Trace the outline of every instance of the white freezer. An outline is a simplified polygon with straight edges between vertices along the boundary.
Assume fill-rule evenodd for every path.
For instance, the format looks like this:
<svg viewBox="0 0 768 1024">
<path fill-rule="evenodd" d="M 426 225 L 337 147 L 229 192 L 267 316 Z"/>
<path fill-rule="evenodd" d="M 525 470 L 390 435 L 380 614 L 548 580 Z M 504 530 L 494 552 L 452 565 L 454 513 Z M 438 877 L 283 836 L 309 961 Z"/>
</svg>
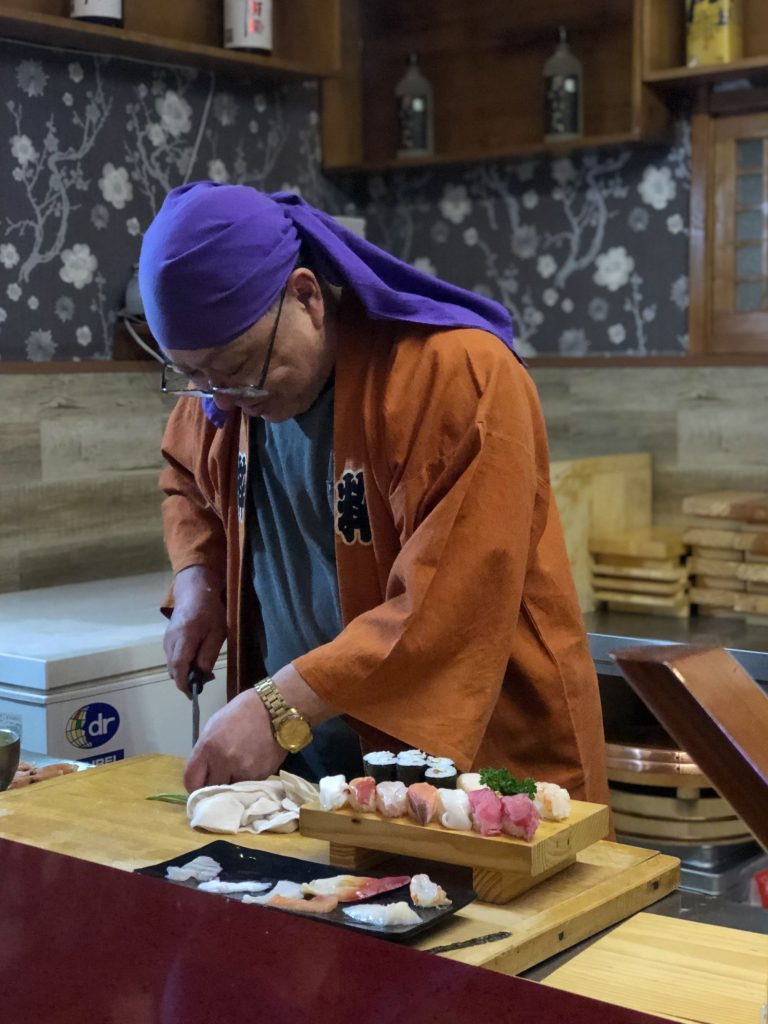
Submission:
<svg viewBox="0 0 768 1024">
<path fill-rule="evenodd" d="M 22 747 L 51 756 L 103 763 L 139 753 L 156 752 L 187 756 L 191 749 L 191 703 L 169 679 L 161 642 L 167 622 L 158 610 L 171 577 L 170 571 L 0 595 L 0 726 L 14 724 L 22 728 Z M 206 685 L 200 700 L 201 725 L 226 702 L 226 657 L 221 655 L 215 669 L 216 679 Z"/>
</svg>

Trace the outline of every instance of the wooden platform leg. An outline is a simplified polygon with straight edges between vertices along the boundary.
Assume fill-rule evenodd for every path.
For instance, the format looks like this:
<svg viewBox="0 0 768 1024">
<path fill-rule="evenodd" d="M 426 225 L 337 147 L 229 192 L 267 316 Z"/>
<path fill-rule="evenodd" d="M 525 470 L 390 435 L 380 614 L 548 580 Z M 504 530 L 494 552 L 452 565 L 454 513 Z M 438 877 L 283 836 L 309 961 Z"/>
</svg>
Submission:
<svg viewBox="0 0 768 1024">
<path fill-rule="evenodd" d="M 497 904 L 506 904 L 519 895 L 568 867 L 576 861 L 576 856 L 574 855 L 561 861 L 552 867 L 535 876 L 525 875 L 480 868 L 473 869 L 473 887 L 479 901 Z"/>
<path fill-rule="evenodd" d="M 329 846 L 329 863 L 334 866 L 354 870 L 365 870 L 372 867 L 391 856 L 389 853 L 331 842 Z"/>
</svg>

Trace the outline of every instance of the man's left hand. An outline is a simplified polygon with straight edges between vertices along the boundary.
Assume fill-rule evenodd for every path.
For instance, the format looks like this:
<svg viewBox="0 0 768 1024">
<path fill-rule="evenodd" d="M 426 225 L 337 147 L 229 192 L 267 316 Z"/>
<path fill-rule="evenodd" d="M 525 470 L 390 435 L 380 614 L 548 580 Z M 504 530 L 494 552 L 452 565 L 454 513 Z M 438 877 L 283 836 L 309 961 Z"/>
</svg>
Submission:
<svg viewBox="0 0 768 1024">
<path fill-rule="evenodd" d="M 288 753 L 274 740 L 269 716 L 258 694 L 253 690 L 245 690 L 213 715 L 206 724 L 187 764 L 184 775 L 184 784 L 188 792 L 210 785 L 227 784 L 238 781 L 263 779 L 276 772 Z"/>
</svg>

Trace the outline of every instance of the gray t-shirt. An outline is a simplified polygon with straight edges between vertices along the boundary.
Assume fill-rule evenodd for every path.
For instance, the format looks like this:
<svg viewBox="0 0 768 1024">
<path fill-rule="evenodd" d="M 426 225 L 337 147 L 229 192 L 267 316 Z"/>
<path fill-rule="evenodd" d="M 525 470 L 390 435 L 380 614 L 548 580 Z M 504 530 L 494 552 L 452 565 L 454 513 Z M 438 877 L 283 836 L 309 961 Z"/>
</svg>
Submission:
<svg viewBox="0 0 768 1024">
<path fill-rule="evenodd" d="M 253 584 L 260 609 L 257 638 L 268 673 L 273 674 L 299 656 L 333 639 L 342 629 L 335 556 L 333 454 L 333 385 L 332 380 L 309 410 L 295 418 L 275 424 L 254 417 L 250 430 L 250 485 L 247 525 Z M 340 719 L 333 719 L 313 730 L 314 741 L 298 755 L 289 755 L 283 767 L 316 781 L 324 775 L 343 773 L 349 778 L 363 773 L 358 736 Z"/>
</svg>

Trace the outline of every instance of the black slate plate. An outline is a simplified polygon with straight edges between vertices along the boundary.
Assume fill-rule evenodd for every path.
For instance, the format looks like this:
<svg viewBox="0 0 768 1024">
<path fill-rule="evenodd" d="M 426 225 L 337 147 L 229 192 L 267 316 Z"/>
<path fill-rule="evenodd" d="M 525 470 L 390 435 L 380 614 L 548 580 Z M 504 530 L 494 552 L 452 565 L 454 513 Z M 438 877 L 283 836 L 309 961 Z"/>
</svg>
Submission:
<svg viewBox="0 0 768 1024">
<path fill-rule="evenodd" d="M 251 849 L 220 840 L 157 864 L 137 869 L 136 873 L 165 879 L 168 866 L 183 866 L 198 856 L 210 856 L 223 867 L 218 879 L 233 882 L 251 880 L 275 883 L 282 879 L 301 883 L 342 874 L 365 874 L 336 867 Z M 408 940 L 430 929 L 475 899 L 475 894 L 471 888 L 448 885 L 443 886 L 452 905 L 442 908 L 413 908 L 421 919 L 420 923 L 385 927 L 356 922 L 343 913 L 341 906 L 328 914 L 306 915 L 290 911 L 280 911 L 342 927 L 354 929 L 397 941 Z M 411 905 L 408 887 L 403 887 L 359 902 L 372 903 L 386 903 L 404 901 Z M 194 889 L 198 886 L 194 880 L 169 883 Z M 227 894 L 223 898 L 241 900 L 240 894 Z M 432 881 L 443 884 L 435 874 L 429 874 Z M 383 877 L 370 871 L 368 877 Z M 222 894 L 205 894 L 221 898 Z M 275 911 L 281 908 L 266 908 Z"/>
</svg>

